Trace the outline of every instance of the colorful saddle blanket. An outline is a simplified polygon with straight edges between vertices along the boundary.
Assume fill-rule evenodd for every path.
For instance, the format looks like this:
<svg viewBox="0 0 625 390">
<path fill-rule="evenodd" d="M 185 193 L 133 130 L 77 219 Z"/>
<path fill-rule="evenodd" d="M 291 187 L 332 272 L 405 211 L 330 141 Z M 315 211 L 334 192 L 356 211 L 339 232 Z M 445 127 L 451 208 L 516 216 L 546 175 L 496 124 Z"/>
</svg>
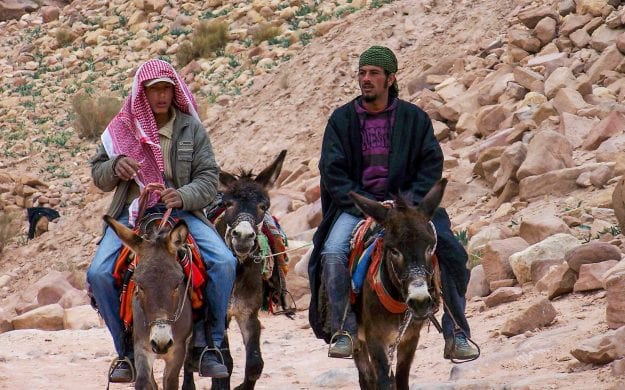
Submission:
<svg viewBox="0 0 625 390">
<path fill-rule="evenodd" d="M 140 259 L 128 247 L 124 246 L 117 258 L 113 272 L 116 286 L 121 289 L 120 302 L 120 316 L 127 331 L 132 328 L 132 298 L 135 285 L 133 278 L 134 271 Z M 186 252 L 179 252 L 178 260 L 184 271 L 187 278 L 191 275 L 193 287 L 191 297 L 191 302 L 193 310 L 197 310 L 202 307 L 204 298 L 204 290 L 207 278 L 205 266 L 203 262 L 198 248 L 190 233 L 187 237 L 187 245 L 190 250 Z M 143 219 L 143 221 L 149 221 L 150 225 L 155 224 L 159 224 L 161 220 L 158 216 L 152 215 Z M 142 222 L 134 231 L 138 234 L 142 232 L 146 232 L 149 228 L 146 223 Z M 170 218 L 168 222 L 171 228 L 176 224 L 179 218 Z"/>
</svg>

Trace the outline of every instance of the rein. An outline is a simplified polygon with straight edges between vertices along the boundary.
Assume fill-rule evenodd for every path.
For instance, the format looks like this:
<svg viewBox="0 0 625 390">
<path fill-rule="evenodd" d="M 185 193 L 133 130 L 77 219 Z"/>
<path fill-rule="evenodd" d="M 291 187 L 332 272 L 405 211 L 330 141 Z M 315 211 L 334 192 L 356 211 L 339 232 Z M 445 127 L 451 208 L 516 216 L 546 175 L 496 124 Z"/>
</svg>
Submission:
<svg viewBox="0 0 625 390">
<path fill-rule="evenodd" d="M 192 283 L 193 275 L 193 268 L 191 267 L 182 299 L 175 312 L 173 318 L 161 319 L 153 320 L 148 322 L 144 321 L 145 327 L 150 327 L 154 325 L 167 324 L 173 324 L 179 319 L 186 303 L 187 297 L 190 293 L 189 289 Z M 139 213 L 137 217 L 138 222 L 142 218 L 145 211 L 150 192 L 161 191 L 165 189 L 164 185 L 160 183 L 150 183 L 144 187 L 140 195 L 139 202 Z M 157 233 L 161 231 L 169 219 L 173 208 L 167 208 L 163 216 L 157 229 Z M 190 263 L 192 263 L 192 252 L 188 246 L 186 248 L 186 253 L 189 258 Z"/>
</svg>

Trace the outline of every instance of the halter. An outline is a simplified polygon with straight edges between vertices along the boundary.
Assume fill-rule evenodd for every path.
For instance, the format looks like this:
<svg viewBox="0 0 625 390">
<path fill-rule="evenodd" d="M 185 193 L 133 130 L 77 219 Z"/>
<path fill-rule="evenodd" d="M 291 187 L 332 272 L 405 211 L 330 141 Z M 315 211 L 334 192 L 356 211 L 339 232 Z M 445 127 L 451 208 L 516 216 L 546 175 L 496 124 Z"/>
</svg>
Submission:
<svg viewBox="0 0 625 390">
<path fill-rule="evenodd" d="M 193 270 L 191 267 L 189 274 L 183 296 L 181 302 L 179 299 L 179 304 L 174 314 L 173 318 L 161 319 L 153 320 L 148 322 L 144 321 L 145 327 L 150 327 L 154 325 L 170 324 L 174 324 L 180 317 L 184 308 L 187 299 L 187 295 L 189 295 L 189 289 L 192 283 L 193 275 Z M 185 255 L 189 257 L 189 261 L 192 262 L 192 252 L 188 246 L 187 246 L 185 250 Z"/>
</svg>

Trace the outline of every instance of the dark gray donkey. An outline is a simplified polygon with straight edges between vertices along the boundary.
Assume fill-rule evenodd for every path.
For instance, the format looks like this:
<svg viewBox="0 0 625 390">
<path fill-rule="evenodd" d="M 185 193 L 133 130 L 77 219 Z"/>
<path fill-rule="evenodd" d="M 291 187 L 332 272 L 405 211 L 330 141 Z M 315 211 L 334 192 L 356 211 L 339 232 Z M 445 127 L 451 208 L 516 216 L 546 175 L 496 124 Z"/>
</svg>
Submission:
<svg viewBox="0 0 625 390">
<path fill-rule="evenodd" d="M 183 270 L 177 259 L 178 251 L 183 249 L 188 235 L 188 229 L 184 221 L 180 221 L 171 229 L 167 228 L 162 231 L 154 230 L 146 237 L 139 236 L 130 229 L 108 216 L 103 219 L 110 225 L 122 242 L 130 248 L 139 258 L 133 277 L 135 285 L 132 301 L 133 323 L 133 339 L 136 371 L 137 375 L 135 389 L 158 389 L 153 374 L 153 363 L 155 358 L 163 359 L 165 363 L 163 378 L 163 389 L 168 390 L 178 389 L 180 369 L 183 365 L 192 330 L 192 313 L 189 293 L 190 283 L 186 282 Z"/>
<path fill-rule="evenodd" d="M 358 325 L 358 339 L 356 343 L 354 358 L 358 369 L 360 386 L 364 389 L 393 389 L 408 390 L 410 369 L 418 342 L 421 328 L 424 322 L 437 309 L 439 300 L 438 290 L 434 288 L 433 255 L 436 242 L 435 231 L 430 221 L 442 198 L 447 181 L 443 178 L 430 190 L 417 207 L 413 207 L 402 197 L 396 197 L 394 207 L 389 208 L 380 203 L 351 192 L 350 196 L 361 211 L 372 218 L 384 228 L 381 257 L 378 276 L 364 283 L 362 294 L 358 297 L 355 307 Z M 385 299 L 390 298 L 404 310 L 387 310 L 391 305 L 383 303 L 376 292 L 375 283 L 389 294 Z M 392 364 L 395 348 L 397 348 L 397 358 L 396 375 L 392 373 Z"/>
<path fill-rule="evenodd" d="M 216 227 L 237 258 L 238 262 L 236 278 L 228 314 L 228 324 L 233 316 L 240 327 L 246 352 L 246 361 L 244 382 L 236 389 L 253 389 L 262 372 L 264 365 L 260 348 L 260 337 L 261 327 L 258 314 L 263 302 L 264 287 L 263 270 L 265 259 L 260 255 L 261 251 L 259 241 L 260 229 L 270 206 L 268 189 L 272 187 L 280 173 L 286 153 L 283 149 L 275 161 L 254 177 L 251 171 L 246 172 L 242 171 L 240 176 L 221 171 L 219 179 L 223 188 L 223 217 L 216 223 Z M 213 389 L 230 389 L 229 378 L 213 380 Z M 232 373 L 232 359 L 227 348 L 227 336 L 225 342 L 225 361 Z M 279 264 L 274 265 L 271 279 L 279 285 Z"/>
</svg>

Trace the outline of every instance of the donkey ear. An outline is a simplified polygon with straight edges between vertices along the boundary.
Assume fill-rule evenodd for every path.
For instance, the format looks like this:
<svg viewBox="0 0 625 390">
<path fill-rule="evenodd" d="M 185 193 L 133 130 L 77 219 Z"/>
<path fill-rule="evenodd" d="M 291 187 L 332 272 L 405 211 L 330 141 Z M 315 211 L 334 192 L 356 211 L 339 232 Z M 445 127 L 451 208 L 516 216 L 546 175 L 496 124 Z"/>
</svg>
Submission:
<svg viewBox="0 0 625 390">
<path fill-rule="evenodd" d="M 447 179 L 443 178 L 432 187 L 424 197 L 419 204 L 418 207 L 430 220 L 440 203 L 442 199 L 447 183 Z"/>
<path fill-rule="evenodd" d="M 219 182 L 222 186 L 226 188 L 233 182 L 237 180 L 236 176 L 225 171 L 221 171 L 219 174 Z"/>
<path fill-rule="evenodd" d="M 109 215 L 105 215 L 103 218 L 105 222 L 109 225 L 124 244 L 130 248 L 133 252 L 137 253 L 139 247 L 143 240 L 142 238 L 134 233 L 133 230 L 120 223 Z"/>
<path fill-rule="evenodd" d="M 255 181 L 261 185 L 266 188 L 272 187 L 275 182 L 280 174 L 285 157 L 287 152 L 286 150 L 282 150 L 273 163 L 266 168 L 260 173 L 256 177 Z"/>
<path fill-rule="evenodd" d="M 188 227 L 184 220 L 180 220 L 172 229 L 169 234 L 168 241 L 169 245 L 173 245 L 175 250 L 179 249 L 186 243 L 188 234 Z"/>
<path fill-rule="evenodd" d="M 390 209 L 384 206 L 379 202 L 375 201 L 351 191 L 348 194 L 355 204 L 364 214 L 373 218 L 377 222 L 383 225 L 388 216 Z"/>
</svg>

